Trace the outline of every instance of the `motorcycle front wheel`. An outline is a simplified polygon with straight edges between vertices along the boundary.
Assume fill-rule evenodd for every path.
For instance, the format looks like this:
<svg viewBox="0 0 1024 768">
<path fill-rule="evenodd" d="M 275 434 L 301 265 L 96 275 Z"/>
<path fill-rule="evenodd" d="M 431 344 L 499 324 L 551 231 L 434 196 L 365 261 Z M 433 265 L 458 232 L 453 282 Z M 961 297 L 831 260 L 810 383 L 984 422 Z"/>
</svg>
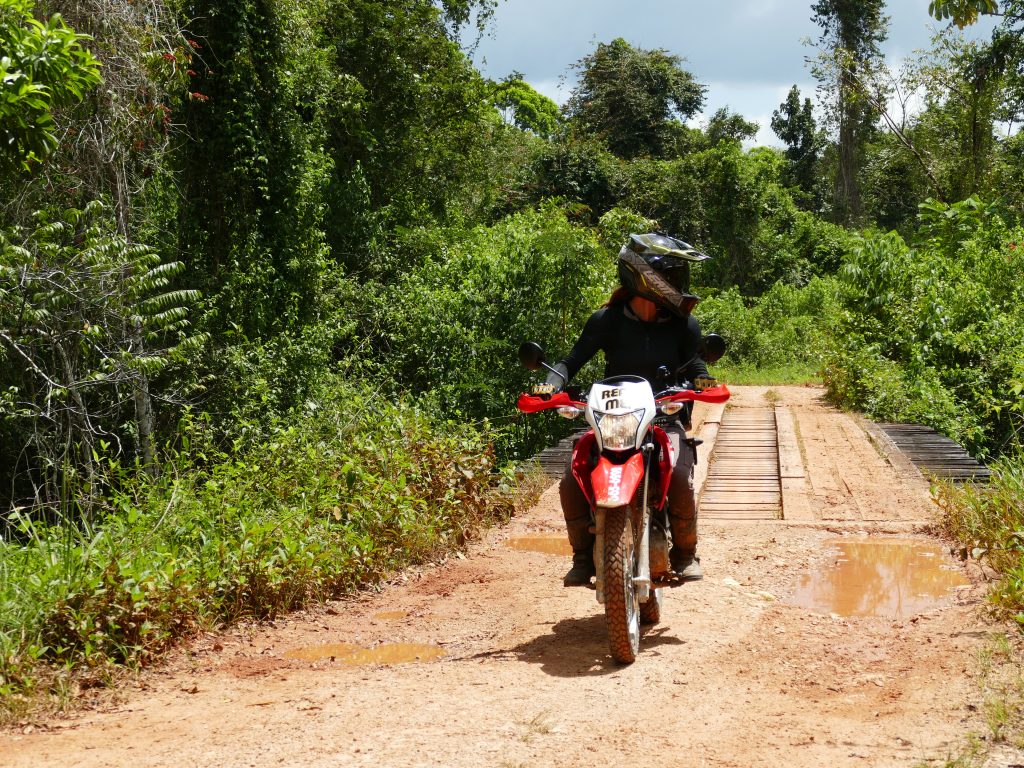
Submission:
<svg viewBox="0 0 1024 768">
<path fill-rule="evenodd" d="M 605 521 L 604 552 L 604 586 L 606 619 L 611 655 L 617 663 L 633 663 L 639 650 L 640 626 L 640 608 L 634 581 L 635 544 L 629 508 L 624 506 L 607 510 Z"/>
</svg>

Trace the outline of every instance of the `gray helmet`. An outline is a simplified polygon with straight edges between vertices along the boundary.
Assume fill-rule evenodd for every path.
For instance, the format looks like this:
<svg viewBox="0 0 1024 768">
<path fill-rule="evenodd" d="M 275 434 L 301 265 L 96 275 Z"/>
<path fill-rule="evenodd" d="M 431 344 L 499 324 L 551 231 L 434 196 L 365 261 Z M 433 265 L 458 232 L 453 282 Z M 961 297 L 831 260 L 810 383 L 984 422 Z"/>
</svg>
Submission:
<svg viewBox="0 0 1024 768">
<path fill-rule="evenodd" d="M 619 252 L 618 274 L 621 284 L 634 294 L 650 300 L 680 316 L 686 317 L 699 302 L 699 297 L 689 293 L 690 284 L 689 267 L 691 263 L 698 263 L 711 257 L 680 240 L 658 232 L 645 234 L 630 234 L 629 240 Z"/>
</svg>

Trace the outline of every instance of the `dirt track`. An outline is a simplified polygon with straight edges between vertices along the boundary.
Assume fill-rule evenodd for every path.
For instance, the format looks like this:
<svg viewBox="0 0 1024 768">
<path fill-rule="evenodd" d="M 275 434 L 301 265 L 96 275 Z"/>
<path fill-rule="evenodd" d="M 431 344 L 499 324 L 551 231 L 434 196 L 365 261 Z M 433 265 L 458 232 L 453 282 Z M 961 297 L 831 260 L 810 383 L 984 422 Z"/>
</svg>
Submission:
<svg viewBox="0 0 1024 768">
<path fill-rule="evenodd" d="M 637 663 L 619 668 L 608 658 L 601 609 L 590 590 L 560 588 L 567 558 L 511 549 L 508 539 L 563 530 L 553 488 L 532 511 L 443 564 L 410 573 L 378 594 L 329 606 L 264 627 L 204 638 L 161 670 L 144 674 L 118 704 L 30 732 L 0 735 L 0 766 L 80 765 L 85 766 L 495 766 L 600 765 L 627 758 L 635 766 L 907 766 L 955 754 L 966 730 L 983 731 L 972 669 L 989 633 L 975 614 L 981 587 L 961 587 L 941 606 L 908 618 L 847 618 L 814 612 L 787 603 L 806 575 L 836 558 L 826 543 L 839 535 L 917 536 L 931 513 L 926 484 L 902 465 L 884 460 L 855 418 L 826 409 L 814 389 L 780 387 L 773 389 L 794 419 L 804 476 L 787 487 L 786 507 L 800 512 L 798 521 L 701 521 L 701 552 L 707 578 L 668 594 L 661 624 L 645 633 Z M 439 644 L 446 656 L 430 663 L 359 666 L 285 658 L 286 651 L 337 642 L 372 647 L 395 642 Z M 770 405 L 763 388 L 737 388 L 732 408 Z"/>
</svg>

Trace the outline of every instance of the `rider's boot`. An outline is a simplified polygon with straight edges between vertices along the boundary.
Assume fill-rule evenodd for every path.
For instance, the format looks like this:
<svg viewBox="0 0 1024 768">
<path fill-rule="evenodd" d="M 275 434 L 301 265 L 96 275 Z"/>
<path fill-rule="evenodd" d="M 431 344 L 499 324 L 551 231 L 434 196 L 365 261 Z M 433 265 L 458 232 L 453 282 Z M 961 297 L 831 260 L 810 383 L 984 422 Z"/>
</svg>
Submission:
<svg viewBox="0 0 1024 768">
<path fill-rule="evenodd" d="M 566 520 L 569 541 L 573 551 L 573 565 L 564 577 L 563 584 L 566 587 L 589 585 L 596 572 L 593 556 L 593 550 L 595 537 L 589 530 L 591 523 L 589 517 L 580 519 Z"/>
<path fill-rule="evenodd" d="M 673 571 L 682 581 L 697 581 L 703 579 L 703 574 L 700 564 L 700 558 L 696 555 L 697 539 L 697 518 L 681 518 L 669 515 L 673 540 L 673 546 L 669 554 L 670 562 Z"/>
<path fill-rule="evenodd" d="M 570 544 L 573 550 L 573 565 L 564 578 L 563 584 L 567 587 L 589 585 L 591 579 L 596 573 L 593 555 L 595 536 L 590 532 L 591 520 L 590 505 L 573 476 L 570 468 L 566 472 L 560 483 L 559 494 Z"/>
</svg>

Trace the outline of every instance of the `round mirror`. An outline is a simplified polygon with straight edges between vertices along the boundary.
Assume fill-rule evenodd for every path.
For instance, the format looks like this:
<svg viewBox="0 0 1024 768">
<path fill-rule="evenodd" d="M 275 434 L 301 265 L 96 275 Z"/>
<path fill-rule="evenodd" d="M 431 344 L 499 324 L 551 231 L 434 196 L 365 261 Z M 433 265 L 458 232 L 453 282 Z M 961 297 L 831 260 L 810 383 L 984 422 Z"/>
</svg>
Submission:
<svg viewBox="0 0 1024 768">
<path fill-rule="evenodd" d="M 521 364 L 529 370 L 536 370 L 540 368 L 541 364 L 544 360 L 544 350 L 537 342 L 524 342 L 519 349 L 518 357 Z"/>
<path fill-rule="evenodd" d="M 708 334 L 702 338 L 700 354 L 704 361 L 709 364 L 717 362 L 724 354 L 726 350 L 726 343 L 724 339 L 717 334 Z"/>
</svg>

